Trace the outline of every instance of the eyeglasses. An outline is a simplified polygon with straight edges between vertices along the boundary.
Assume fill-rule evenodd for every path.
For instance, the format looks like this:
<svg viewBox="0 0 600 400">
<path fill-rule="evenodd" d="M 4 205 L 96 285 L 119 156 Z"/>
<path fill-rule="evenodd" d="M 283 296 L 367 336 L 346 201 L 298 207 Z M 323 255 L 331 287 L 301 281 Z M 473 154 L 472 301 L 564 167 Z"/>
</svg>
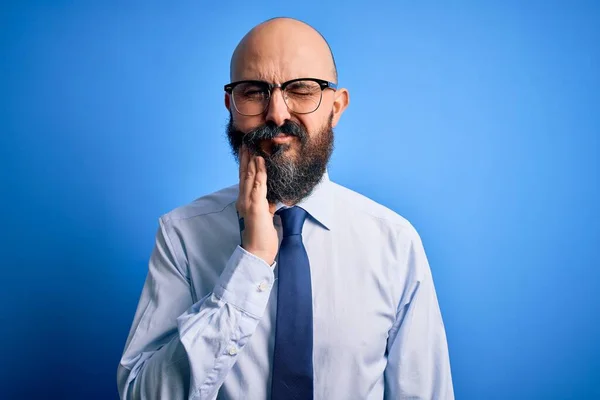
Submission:
<svg viewBox="0 0 600 400">
<path fill-rule="evenodd" d="M 234 106 L 238 113 L 247 116 L 254 116 L 259 115 L 265 112 L 269 105 L 273 90 L 277 87 L 281 89 L 284 101 L 290 111 L 299 114 L 306 114 L 311 113 L 317 110 L 322 100 L 322 94 L 325 89 L 331 89 L 335 91 L 337 88 L 337 84 L 324 80 L 313 78 L 300 78 L 288 81 L 281 84 L 272 84 L 267 82 L 255 80 L 248 80 L 233 82 L 224 86 L 224 91 L 231 95 Z"/>
</svg>

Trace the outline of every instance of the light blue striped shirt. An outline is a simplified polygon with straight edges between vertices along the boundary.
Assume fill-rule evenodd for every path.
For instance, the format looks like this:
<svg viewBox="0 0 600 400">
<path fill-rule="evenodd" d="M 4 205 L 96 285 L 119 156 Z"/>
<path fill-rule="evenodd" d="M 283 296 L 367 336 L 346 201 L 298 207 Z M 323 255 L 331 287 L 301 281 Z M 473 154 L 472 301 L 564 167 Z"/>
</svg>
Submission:
<svg viewBox="0 0 600 400">
<path fill-rule="evenodd" d="M 309 213 L 302 235 L 311 265 L 314 335 L 313 354 L 315 399 L 333 400 L 366 399 L 454 399 L 447 342 L 429 265 L 419 236 L 411 224 L 399 215 L 367 198 L 335 183 L 326 174 L 311 195 L 298 204 Z M 235 185 L 204 197 L 162 216 L 144 287 L 118 370 L 118 389 L 122 399 L 269 399 L 277 296 L 277 262 L 272 266 L 242 249 L 235 205 L 239 187 Z M 281 221 L 276 214 L 274 222 L 281 241 Z"/>
</svg>

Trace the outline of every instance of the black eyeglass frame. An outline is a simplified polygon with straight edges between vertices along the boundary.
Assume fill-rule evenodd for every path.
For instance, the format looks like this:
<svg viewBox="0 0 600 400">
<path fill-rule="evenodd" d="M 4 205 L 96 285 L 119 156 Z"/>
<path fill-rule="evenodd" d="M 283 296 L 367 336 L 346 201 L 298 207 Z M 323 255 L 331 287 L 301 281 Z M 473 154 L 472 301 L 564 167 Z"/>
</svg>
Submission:
<svg viewBox="0 0 600 400">
<path fill-rule="evenodd" d="M 236 110 L 239 113 L 246 116 L 254 116 L 262 114 L 269 106 L 272 95 L 273 89 L 278 88 L 283 92 L 288 85 L 300 81 L 312 81 L 318 84 L 321 88 L 321 96 L 319 103 L 313 111 L 303 113 L 290 110 L 296 114 L 309 114 L 316 111 L 319 108 L 322 101 L 322 92 L 326 89 L 330 89 L 336 91 L 338 86 L 336 83 L 318 78 L 296 78 L 279 84 L 275 84 L 259 80 L 245 80 L 237 81 L 224 85 L 225 92 L 231 95 L 236 86 L 240 84 L 255 84 L 266 85 L 268 89 L 268 101 L 265 105 L 264 109 L 259 113 L 255 114 L 244 114 L 240 113 L 232 95 L 232 101 Z M 287 107 L 287 100 L 286 105 Z"/>
</svg>

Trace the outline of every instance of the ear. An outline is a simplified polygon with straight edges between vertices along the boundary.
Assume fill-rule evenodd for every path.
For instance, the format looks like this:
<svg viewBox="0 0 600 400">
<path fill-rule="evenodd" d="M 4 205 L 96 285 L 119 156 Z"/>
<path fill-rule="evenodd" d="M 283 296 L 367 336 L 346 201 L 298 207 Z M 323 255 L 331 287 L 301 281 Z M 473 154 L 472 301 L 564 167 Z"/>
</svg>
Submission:
<svg viewBox="0 0 600 400">
<path fill-rule="evenodd" d="M 224 101 L 226 109 L 231 112 L 231 98 L 229 93 L 225 93 Z"/>
<path fill-rule="evenodd" d="M 348 107 L 350 100 L 348 89 L 342 88 L 337 90 L 336 89 L 333 105 L 333 112 L 332 127 L 336 126 L 341 116 L 347 107 Z"/>
</svg>

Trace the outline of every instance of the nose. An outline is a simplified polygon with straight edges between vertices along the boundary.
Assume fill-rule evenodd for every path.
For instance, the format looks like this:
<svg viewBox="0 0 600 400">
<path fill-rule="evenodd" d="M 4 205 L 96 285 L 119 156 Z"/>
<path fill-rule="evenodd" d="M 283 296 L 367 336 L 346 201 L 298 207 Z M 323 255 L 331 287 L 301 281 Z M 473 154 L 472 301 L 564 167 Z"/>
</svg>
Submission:
<svg viewBox="0 0 600 400">
<path fill-rule="evenodd" d="M 274 88 L 271 94 L 271 97 L 269 105 L 267 109 L 266 121 L 270 121 L 277 126 L 284 125 L 285 121 L 290 119 L 290 114 L 287 106 L 283 97 L 283 91 L 279 88 Z"/>
</svg>

